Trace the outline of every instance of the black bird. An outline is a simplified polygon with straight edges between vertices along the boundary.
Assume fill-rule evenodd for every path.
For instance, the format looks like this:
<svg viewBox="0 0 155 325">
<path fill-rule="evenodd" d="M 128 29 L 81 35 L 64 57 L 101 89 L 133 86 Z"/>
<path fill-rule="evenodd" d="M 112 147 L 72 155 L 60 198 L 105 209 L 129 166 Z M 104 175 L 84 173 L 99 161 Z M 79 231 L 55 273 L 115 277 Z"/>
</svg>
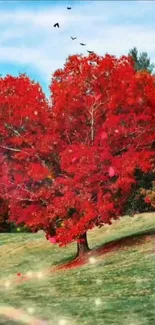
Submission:
<svg viewBox="0 0 155 325">
<path fill-rule="evenodd" d="M 79 43 L 81 44 L 80 45 L 85 46 L 87 45 L 83 43 Z"/>
<path fill-rule="evenodd" d="M 71 37 L 72 40 L 74 40 L 78 37 Z"/>
<path fill-rule="evenodd" d="M 71 10 L 71 7 L 67 7 L 68 10 Z"/>
<path fill-rule="evenodd" d="M 53 27 L 58 27 L 59 29 L 59 23 L 56 23 L 56 25 L 55 23 Z"/>
<path fill-rule="evenodd" d="M 95 52 L 87 50 L 88 53 L 93 54 Z"/>
</svg>

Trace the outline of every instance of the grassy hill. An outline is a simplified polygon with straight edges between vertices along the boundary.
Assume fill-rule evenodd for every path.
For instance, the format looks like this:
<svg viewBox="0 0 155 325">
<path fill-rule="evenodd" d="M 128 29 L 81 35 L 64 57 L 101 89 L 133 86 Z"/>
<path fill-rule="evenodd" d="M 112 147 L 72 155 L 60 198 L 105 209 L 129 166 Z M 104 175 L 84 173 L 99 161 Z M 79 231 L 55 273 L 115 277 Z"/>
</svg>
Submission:
<svg viewBox="0 0 155 325">
<path fill-rule="evenodd" d="M 76 252 L 76 245 L 73 244 L 65 248 L 60 248 L 55 245 L 50 244 L 45 238 L 43 234 L 0 234 L 0 324 L 9 325 L 26 324 L 37 325 L 41 324 L 54 325 L 155 325 L 155 234 L 134 237 L 142 233 L 147 233 L 151 230 L 155 230 L 155 213 L 144 213 L 146 214 L 137 215 L 133 218 L 128 217 L 124 217 L 119 221 L 115 221 L 112 226 L 106 226 L 100 229 L 94 229 L 88 233 L 88 238 L 90 247 L 100 246 L 111 241 L 133 235 L 131 238 L 120 247 L 106 254 L 95 259 L 91 259 L 90 263 L 79 268 L 56 272 L 51 269 L 58 264 L 64 263 L 73 258 Z M 47 323 L 42 322 L 47 319 Z"/>
</svg>

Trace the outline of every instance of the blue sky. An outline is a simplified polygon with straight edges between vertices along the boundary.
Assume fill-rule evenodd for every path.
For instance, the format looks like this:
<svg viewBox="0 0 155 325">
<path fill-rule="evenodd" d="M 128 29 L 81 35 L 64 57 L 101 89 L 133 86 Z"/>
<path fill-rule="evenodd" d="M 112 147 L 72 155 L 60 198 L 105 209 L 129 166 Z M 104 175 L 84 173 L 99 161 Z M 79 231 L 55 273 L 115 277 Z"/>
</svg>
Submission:
<svg viewBox="0 0 155 325">
<path fill-rule="evenodd" d="M 138 0 L 120 1 L 104 1 L 86 0 L 77 1 L 73 0 L 63 1 L 52 1 L 48 0 L 44 1 L 34 0 L 12 1 L 4 0 L 0 2 L 0 73 L 3 77 L 7 74 L 11 74 L 16 76 L 20 73 L 25 73 L 34 80 L 40 82 L 48 98 L 49 94 L 48 87 L 53 72 L 58 68 L 62 68 L 68 55 L 77 54 L 82 54 L 87 55 L 87 49 L 95 51 L 98 55 L 103 55 L 107 53 L 118 56 L 127 54 L 129 49 L 135 46 L 141 51 L 147 51 L 152 61 L 155 62 L 155 1 L 142 1 Z M 60 29 L 53 28 L 53 23 L 60 22 Z M 79 42 L 87 43 L 87 47 L 80 47 Z M 72 41 L 70 36 L 76 36 L 78 40 Z M 66 6 L 71 6 L 73 10 L 67 10 Z"/>
</svg>

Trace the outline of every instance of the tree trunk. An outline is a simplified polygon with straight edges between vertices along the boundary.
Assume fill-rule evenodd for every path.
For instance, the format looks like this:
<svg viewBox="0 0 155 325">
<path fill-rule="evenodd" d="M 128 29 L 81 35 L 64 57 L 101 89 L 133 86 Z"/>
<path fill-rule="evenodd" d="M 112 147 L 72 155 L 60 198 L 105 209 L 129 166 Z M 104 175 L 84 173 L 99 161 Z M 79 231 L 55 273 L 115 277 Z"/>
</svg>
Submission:
<svg viewBox="0 0 155 325">
<path fill-rule="evenodd" d="M 77 252 L 76 257 L 80 257 L 89 251 L 90 251 L 90 249 L 88 245 L 87 236 L 87 234 L 85 233 L 78 238 L 82 240 L 82 242 L 78 243 L 77 244 Z"/>
<path fill-rule="evenodd" d="M 5 222 L 6 223 L 0 223 L 0 233 L 9 233 L 10 231 L 10 225 L 9 224 Z"/>
<path fill-rule="evenodd" d="M 0 198 L 0 233 L 3 233 L 10 232 L 10 223 L 8 221 L 9 215 L 8 202 L 3 200 L 4 199 Z"/>
</svg>

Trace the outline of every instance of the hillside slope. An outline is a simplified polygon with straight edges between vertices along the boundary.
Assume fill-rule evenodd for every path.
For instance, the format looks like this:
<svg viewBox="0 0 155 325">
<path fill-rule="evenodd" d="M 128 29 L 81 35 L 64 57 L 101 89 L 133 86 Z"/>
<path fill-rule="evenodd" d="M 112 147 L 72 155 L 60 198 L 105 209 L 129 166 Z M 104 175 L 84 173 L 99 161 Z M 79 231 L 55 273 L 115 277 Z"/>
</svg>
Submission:
<svg viewBox="0 0 155 325">
<path fill-rule="evenodd" d="M 72 259 L 76 251 L 75 243 L 65 248 L 60 248 L 55 245 L 50 244 L 45 238 L 43 234 L 0 234 L 0 324 L 4 325 L 27 324 L 35 325 L 39 324 L 56 325 L 105 325 L 155 325 L 155 319 L 155 234 L 134 237 L 141 233 L 147 233 L 151 230 L 155 230 L 155 213 L 144 213 L 146 214 L 137 215 L 133 218 L 128 217 L 124 217 L 119 221 L 115 221 L 112 226 L 106 226 L 100 229 L 94 229 L 88 233 L 88 238 L 90 247 L 100 246 L 111 241 L 133 235 L 128 241 L 124 241 L 124 245 L 110 252 L 95 259 L 90 259 L 89 263 L 81 267 L 64 271 L 54 272 L 52 268 L 58 264 L 64 263 Z M 40 320 L 47 320 L 47 323 L 44 322 Z"/>
</svg>

